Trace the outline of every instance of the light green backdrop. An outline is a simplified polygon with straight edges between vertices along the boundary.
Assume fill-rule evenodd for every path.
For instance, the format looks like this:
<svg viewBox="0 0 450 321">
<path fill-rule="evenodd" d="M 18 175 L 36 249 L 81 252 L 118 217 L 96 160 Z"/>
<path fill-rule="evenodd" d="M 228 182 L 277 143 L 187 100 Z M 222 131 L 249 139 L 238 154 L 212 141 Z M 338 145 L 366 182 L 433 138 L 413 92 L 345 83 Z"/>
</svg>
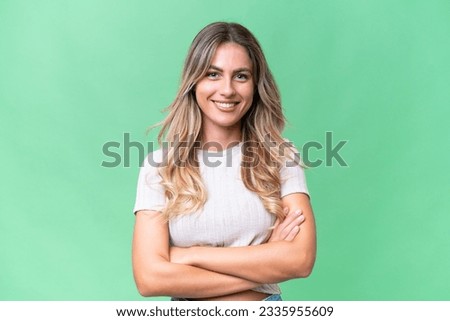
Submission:
<svg viewBox="0 0 450 321">
<path fill-rule="evenodd" d="M 446 0 L 390 0 L 180 1 L 57 0 L 37 1 L 2 0 L 0 4 L 0 149 L 1 153 L 0 250 L 0 300 L 140 300 L 132 278 L 130 255 L 133 220 L 132 210 L 138 169 L 137 150 L 132 149 L 131 167 L 104 168 L 100 163 L 112 160 L 102 154 L 102 145 L 109 141 L 123 142 L 124 133 L 143 143 L 155 138 L 155 133 L 145 136 L 146 127 L 162 119 L 161 110 L 170 103 L 177 89 L 182 63 L 191 40 L 205 24 L 219 20 L 242 22 L 259 38 L 282 93 L 284 108 L 290 123 L 284 135 L 300 146 L 312 140 L 325 144 L 325 132 L 333 132 L 334 144 L 341 140 L 349 140 L 340 153 L 349 166 L 320 166 L 306 171 L 318 225 L 318 255 L 314 273 L 307 279 L 282 283 L 285 300 L 450 300 L 450 272 L 449 139 L 448 124 L 450 101 L 450 2 Z M 316 151 L 311 157 L 324 158 L 323 151 Z"/>
</svg>

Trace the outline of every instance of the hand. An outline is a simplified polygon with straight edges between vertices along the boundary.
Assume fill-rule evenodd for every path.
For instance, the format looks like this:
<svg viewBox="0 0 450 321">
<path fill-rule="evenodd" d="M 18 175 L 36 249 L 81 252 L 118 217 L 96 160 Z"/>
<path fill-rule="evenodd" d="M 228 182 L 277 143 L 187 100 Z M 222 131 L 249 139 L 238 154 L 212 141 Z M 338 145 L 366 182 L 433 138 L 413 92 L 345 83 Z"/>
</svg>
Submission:
<svg viewBox="0 0 450 321">
<path fill-rule="evenodd" d="M 289 212 L 289 208 L 285 208 L 284 211 L 287 215 L 281 223 L 278 217 L 275 222 L 273 230 L 269 239 L 267 242 L 284 241 L 292 241 L 299 232 L 300 230 L 300 226 L 304 221 L 304 217 L 302 214 L 301 210 L 297 210 Z"/>
</svg>

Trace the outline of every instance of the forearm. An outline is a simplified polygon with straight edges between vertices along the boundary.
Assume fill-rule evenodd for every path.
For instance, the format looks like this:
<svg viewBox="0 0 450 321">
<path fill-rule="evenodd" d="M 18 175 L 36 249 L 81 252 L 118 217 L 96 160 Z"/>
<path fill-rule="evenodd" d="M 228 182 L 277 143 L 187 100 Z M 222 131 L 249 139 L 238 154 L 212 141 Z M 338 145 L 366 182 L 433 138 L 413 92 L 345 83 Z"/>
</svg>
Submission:
<svg viewBox="0 0 450 321">
<path fill-rule="evenodd" d="M 316 242 L 315 221 L 308 197 L 303 194 L 294 194 L 286 196 L 283 200 L 283 204 L 295 212 L 302 211 L 305 220 L 301 225 L 301 230 L 292 241 L 277 241 L 259 245 L 239 247 L 226 247 L 222 248 L 208 247 L 194 247 L 186 249 L 171 249 L 171 261 L 177 263 L 183 263 L 221 273 L 231 275 L 260 283 L 275 283 L 294 278 L 307 277 L 311 272 L 315 261 L 316 251 Z"/>
<path fill-rule="evenodd" d="M 256 287 L 258 284 L 241 278 L 182 264 L 177 264 L 170 261 L 169 248 L 169 237 L 167 224 L 157 212 L 153 211 L 139 211 L 136 215 L 136 220 L 133 241 L 132 262 L 133 260 L 133 272 L 137 287 L 142 296 L 170 296 L 194 298 L 201 298 L 221 296 L 243 291 Z"/>
<path fill-rule="evenodd" d="M 136 282 L 140 293 L 144 296 L 168 296 L 192 298 L 207 298 L 227 295 L 251 289 L 256 287 L 260 284 L 245 279 L 212 271 L 206 270 L 202 268 L 192 266 L 161 261 L 153 264 L 149 269 L 140 273 L 135 273 Z"/>
<path fill-rule="evenodd" d="M 313 266 L 315 257 L 314 253 L 310 253 L 305 249 L 298 249 L 294 248 L 292 243 L 281 241 L 254 246 L 227 248 L 199 247 L 190 248 L 189 263 L 193 266 L 199 267 L 213 271 L 230 275 L 260 283 L 275 283 L 285 281 L 289 279 L 308 276 Z"/>
</svg>

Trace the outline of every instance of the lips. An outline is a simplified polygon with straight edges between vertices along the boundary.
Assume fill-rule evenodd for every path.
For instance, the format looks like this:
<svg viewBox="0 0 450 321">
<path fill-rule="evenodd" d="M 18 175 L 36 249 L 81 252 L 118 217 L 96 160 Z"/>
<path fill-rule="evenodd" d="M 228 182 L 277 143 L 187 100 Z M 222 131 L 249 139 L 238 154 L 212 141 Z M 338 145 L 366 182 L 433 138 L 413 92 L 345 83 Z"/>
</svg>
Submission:
<svg viewBox="0 0 450 321">
<path fill-rule="evenodd" d="M 223 109 L 230 109 L 238 105 L 238 102 L 233 102 L 217 101 L 213 100 L 214 104 L 220 108 Z"/>
</svg>

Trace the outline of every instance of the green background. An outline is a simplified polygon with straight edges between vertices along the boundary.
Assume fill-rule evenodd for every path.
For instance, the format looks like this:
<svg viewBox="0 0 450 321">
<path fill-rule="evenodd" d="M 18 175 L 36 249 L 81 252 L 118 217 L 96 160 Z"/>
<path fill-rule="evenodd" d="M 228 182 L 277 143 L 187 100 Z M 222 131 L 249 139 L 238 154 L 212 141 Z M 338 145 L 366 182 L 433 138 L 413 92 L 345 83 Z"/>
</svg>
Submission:
<svg viewBox="0 0 450 321">
<path fill-rule="evenodd" d="M 146 128 L 163 118 L 161 110 L 171 102 L 178 86 L 182 64 L 189 45 L 196 33 L 208 23 L 219 20 L 240 22 L 252 30 L 260 41 L 281 91 L 286 115 L 290 123 L 284 134 L 300 147 L 311 140 L 325 144 L 325 132 L 333 132 L 333 145 L 348 140 L 340 153 L 348 165 L 317 166 L 306 171 L 318 228 L 318 256 L 314 272 L 308 279 L 292 280 L 281 284 L 286 300 L 450 300 L 449 134 L 447 125 L 450 114 L 450 0 L 439 0 L 247 1 L 113 1 L 109 0 L 59 1 L 4 1 L 0 1 L 0 149 L 1 153 L 0 250 L 0 300 L 140 300 L 132 276 L 130 257 L 135 190 L 139 166 L 137 148 L 132 148 L 130 166 L 104 167 L 101 162 L 113 160 L 102 153 L 102 145 L 109 141 L 123 142 L 124 133 L 129 133 L 132 140 L 144 143 L 155 139 L 156 130 L 146 136 Z M 325 159 L 322 150 L 311 152 L 312 159 Z"/>
</svg>

